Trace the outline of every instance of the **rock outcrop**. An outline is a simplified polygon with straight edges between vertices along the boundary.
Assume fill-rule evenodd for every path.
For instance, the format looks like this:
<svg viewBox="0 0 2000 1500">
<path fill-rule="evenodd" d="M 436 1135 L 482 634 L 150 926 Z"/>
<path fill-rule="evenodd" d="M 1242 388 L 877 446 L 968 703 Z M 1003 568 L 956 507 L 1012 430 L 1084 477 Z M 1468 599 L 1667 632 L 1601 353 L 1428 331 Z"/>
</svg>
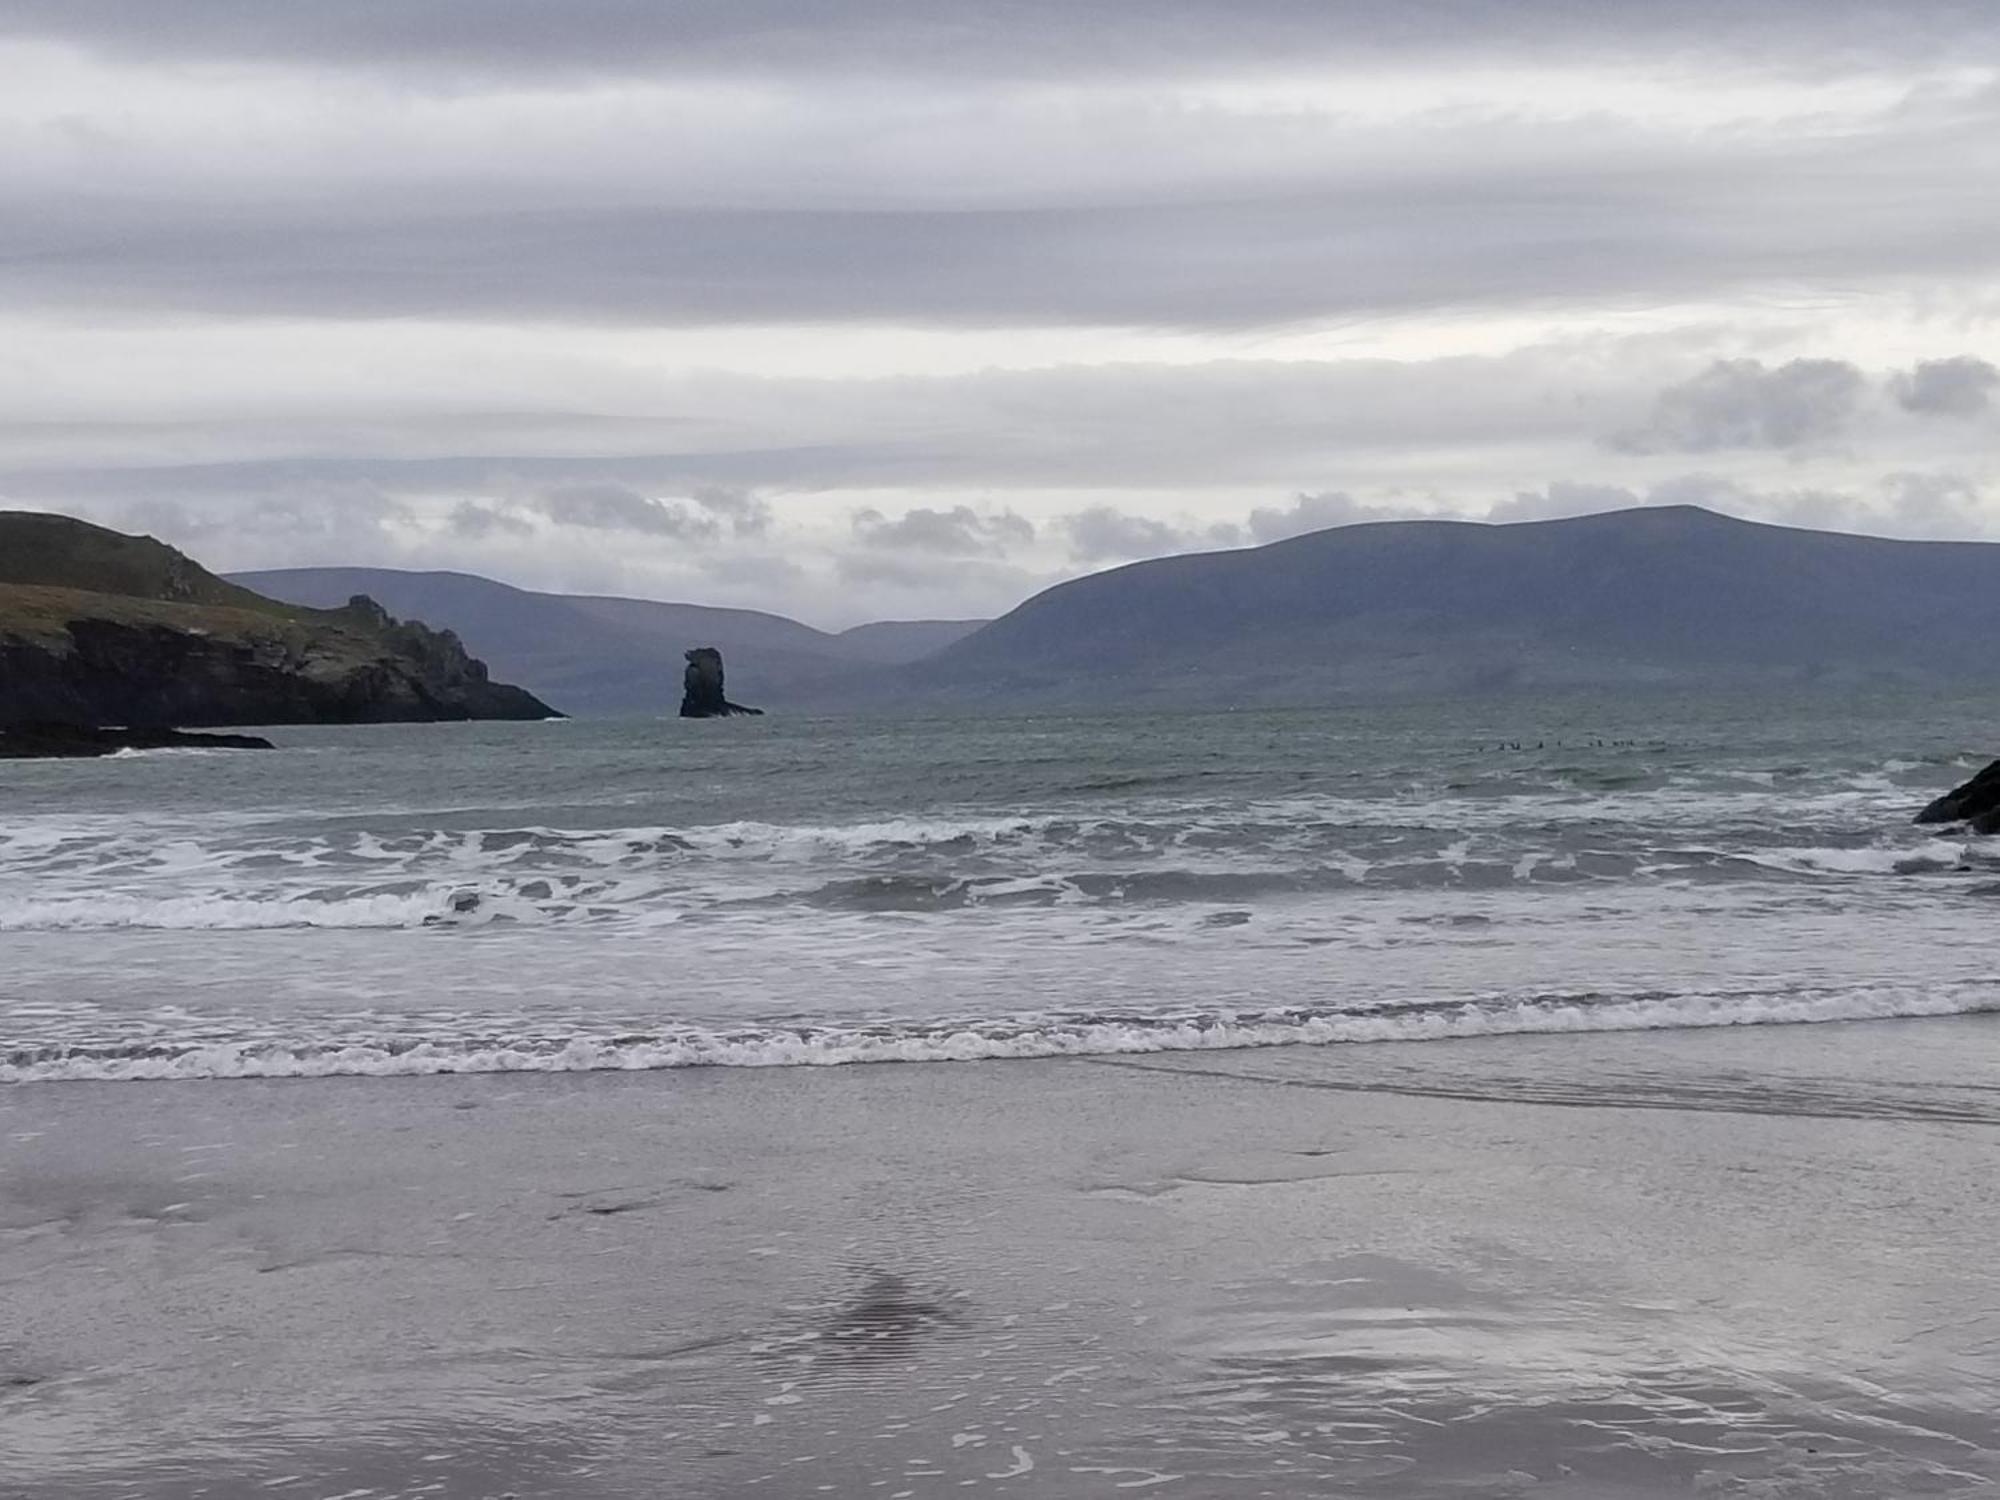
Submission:
<svg viewBox="0 0 2000 1500">
<path fill-rule="evenodd" d="M 263 737 L 236 734 L 188 733 L 173 729 L 145 728 L 86 728 L 65 724 L 0 725 L 0 759 L 59 758 L 90 758 L 110 755 L 125 750 L 186 749 L 273 749 L 272 743 Z"/>
<path fill-rule="evenodd" d="M 217 578 L 164 544 L 57 516 L 0 512 L 0 724 L 117 725 L 138 728 L 199 725 L 394 722 L 554 718 L 555 711 L 522 689 L 494 682 L 452 632 L 396 619 L 364 596 L 337 610 L 314 610 L 279 603 Z"/>
<path fill-rule="evenodd" d="M 1968 822 L 1972 832 L 1983 835 L 2000 834 L 2000 761 L 1995 761 L 1967 782 L 1935 800 L 1917 815 L 1916 821 L 1921 824 Z"/>
<path fill-rule="evenodd" d="M 684 694 L 679 713 L 683 718 L 701 718 L 737 715 L 760 715 L 762 710 L 729 703 L 725 695 L 724 670 L 720 652 L 712 647 L 689 649 L 685 654 L 687 663 L 684 675 Z"/>
</svg>

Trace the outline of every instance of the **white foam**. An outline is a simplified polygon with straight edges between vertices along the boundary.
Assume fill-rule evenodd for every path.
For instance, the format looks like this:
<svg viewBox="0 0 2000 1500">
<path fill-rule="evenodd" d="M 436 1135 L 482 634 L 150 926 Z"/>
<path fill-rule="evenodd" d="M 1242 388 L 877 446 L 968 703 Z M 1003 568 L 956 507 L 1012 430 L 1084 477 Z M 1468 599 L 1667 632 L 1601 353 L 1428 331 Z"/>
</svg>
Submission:
<svg viewBox="0 0 2000 1500">
<path fill-rule="evenodd" d="M 1758 848 L 1741 851 L 1740 857 L 1771 868 L 1809 874 L 1857 875 L 1913 873 L 1925 870 L 1950 870 L 1965 862 L 1969 853 L 1965 844 L 1935 840 L 1921 847 L 1876 845 L 1853 847 Z"/>
<path fill-rule="evenodd" d="M 2000 982 L 1927 986 L 1872 986 L 1798 991 L 1471 1001 L 1415 1009 L 1294 1016 L 1265 1012 L 1150 1021 L 1128 1019 L 966 1024 L 960 1027 L 834 1026 L 793 1030 L 713 1032 L 689 1027 L 655 1037 L 605 1036 L 511 1043 L 377 1038 L 312 1043 L 277 1040 L 150 1048 L 141 1056 L 80 1049 L 71 1055 L 26 1056 L 0 1062 L 0 1082 L 187 1080 L 254 1078 L 659 1070 L 692 1067 L 782 1067 L 894 1062 L 944 1062 L 1205 1051 L 1277 1046 L 1432 1041 L 1509 1035 L 1611 1032 L 1931 1017 L 2000 1011 Z"/>
<path fill-rule="evenodd" d="M 451 889 L 433 888 L 410 894 L 379 894 L 328 900 L 308 898 L 236 898 L 219 895 L 155 898 L 111 894 L 42 900 L 11 901 L 0 905 L 0 931 L 77 931 L 123 929 L 206 930 L 262 930 L 296 928 L 404 928 L 461 916 L 493 915 L 484 902 L 470 914 L 453 913 Z"/>
</svg>

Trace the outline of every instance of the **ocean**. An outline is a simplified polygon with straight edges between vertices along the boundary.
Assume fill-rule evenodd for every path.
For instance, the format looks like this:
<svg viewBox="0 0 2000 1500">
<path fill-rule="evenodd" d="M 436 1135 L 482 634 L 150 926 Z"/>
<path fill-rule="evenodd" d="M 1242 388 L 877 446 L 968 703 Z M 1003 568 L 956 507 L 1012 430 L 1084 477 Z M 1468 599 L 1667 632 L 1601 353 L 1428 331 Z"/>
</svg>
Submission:
<svg viewBox="0 0 2000 1500">
<path fill-rule="evenodd" d="M 1986 943 L 2000 893 L 2000 851 L 1910 823 L 1917 807 L 2000 752 L 1996 705 L 1887 694 L 1716 700 L 1646 695 L 1289 711 L 469 724 L 272 729 L 276 753 L 172 751 L 0 767 L 0 1081 L 115 1080 L 775 1066 L 1049 1056 L 1955 1015 L 2000 1008 Z"/>
<path fill-rule="evenodd" d="M 1291 712 L 447 725 L 270 731 L 279 748 L 0 766 L 0 1493 L 40 1500 L 483 1500 L 966 1495 L 1599 1500 L 1991 1497 L 2000 1483 L 2000 1198 L 1992 1192 L 2000 997 L 1990 958 L 2000 845 L 1912 824 L 1917 808 L 1999 752 L 1993 704 L 1884 696 L 1727 701 L 1637 696 Z"/>
</svg>

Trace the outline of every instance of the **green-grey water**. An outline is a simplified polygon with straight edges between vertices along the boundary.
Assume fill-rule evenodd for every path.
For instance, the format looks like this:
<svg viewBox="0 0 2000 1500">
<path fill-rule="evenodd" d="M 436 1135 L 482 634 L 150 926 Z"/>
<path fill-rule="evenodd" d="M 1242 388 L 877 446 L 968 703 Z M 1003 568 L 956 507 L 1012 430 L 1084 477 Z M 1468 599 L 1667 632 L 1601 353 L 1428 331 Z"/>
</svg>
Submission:
<svg viewBox="0 0 2000 1500">
<path fill-rule="evenodd" d="M 6 1024 L 0 1069 L 9 1078 L 122 1078 L 799 1063 L 1085 1053 L 1961 1013 L 2000 1004 L 1983 949 L 2000 869 L 1976 842 L 1911 826 L 1912 810 L 1994 753 L 2000 704 L 1887 695 L 1721 701 L 1636 696 L 1315 711 L 1023 717 L 588 722 L 276 730 L 277 753 L 168 753 L 0 768 L 0 927 Z"/>
</svg>

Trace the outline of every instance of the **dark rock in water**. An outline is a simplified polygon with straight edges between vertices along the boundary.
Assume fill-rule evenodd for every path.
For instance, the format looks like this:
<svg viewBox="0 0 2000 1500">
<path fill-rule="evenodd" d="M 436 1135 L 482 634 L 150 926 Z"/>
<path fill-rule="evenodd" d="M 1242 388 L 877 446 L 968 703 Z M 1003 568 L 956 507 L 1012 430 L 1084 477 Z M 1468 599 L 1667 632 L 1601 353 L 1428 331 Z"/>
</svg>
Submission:
<svg viewBox="0 0 2000 1500">
<path fill-rule="evenodd" d="M 719 651 L 712 647 L 689 649 L 685 654 L 688 663 L 684 675 L 684 695 L 680 710 L 681 718 L 698 718 L 737 715 L 760 715 L 762 710 L 729 703 L 725 696 L 723 663 Z"/>
<path fill-rule="evenodd" d="M 1996 761 L 1967 782 L 1935 800 L 1916 816 L 1919 824 L 1967 821 L 1971 824 L 1971 831 L 1982 835 L 2000 833 L 2000 761 Z"/>
<path fill-rule="evenodd" d="M 61 724 L 0 725 L 0 759 L 101 757 L 126 749 L 137 750 L 175 748 L 210 749 L 274 749 L 270 741 L 261 737 L 235 734 L 193 733 L 161 728 L 91 728 Z"/>
</svg>

